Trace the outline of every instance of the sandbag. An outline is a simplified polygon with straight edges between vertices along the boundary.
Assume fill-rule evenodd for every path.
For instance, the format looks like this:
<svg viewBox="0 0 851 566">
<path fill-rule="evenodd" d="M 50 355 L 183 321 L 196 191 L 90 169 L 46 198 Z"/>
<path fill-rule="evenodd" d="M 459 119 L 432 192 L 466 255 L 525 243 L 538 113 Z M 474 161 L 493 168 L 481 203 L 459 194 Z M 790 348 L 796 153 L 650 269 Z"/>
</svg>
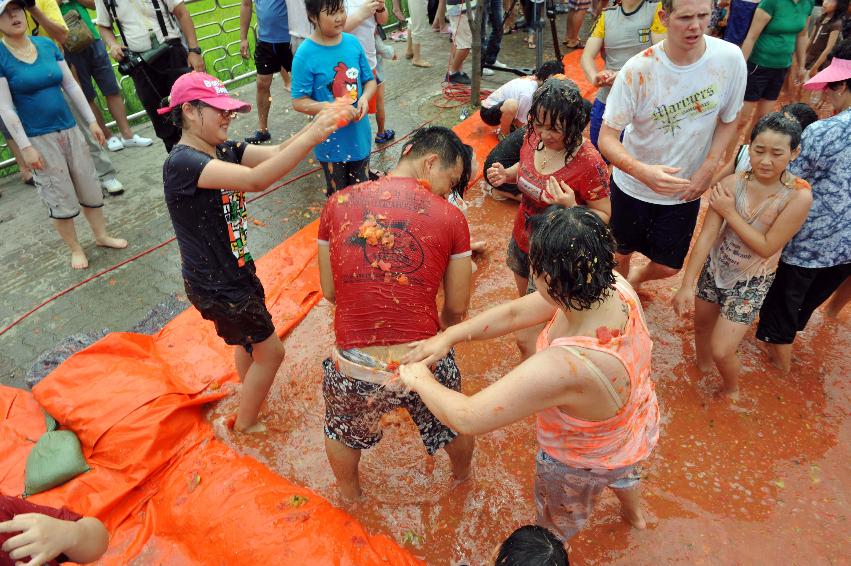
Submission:
<svg viewBox="0 0 851 566">
<path fill-rule="evenodd" d="M 27 458 L 25 473 L 25 481 L 24 498 L 33 495 L 63 484 L 90 469 L 83 455 L 80 443 L 75 434 L 67 430 L 52 430 L 42 435 L 38 440 Z M 55 422 L 50 416 L 47 423 L 53 422 L 55 427 Z"/>
</svg>

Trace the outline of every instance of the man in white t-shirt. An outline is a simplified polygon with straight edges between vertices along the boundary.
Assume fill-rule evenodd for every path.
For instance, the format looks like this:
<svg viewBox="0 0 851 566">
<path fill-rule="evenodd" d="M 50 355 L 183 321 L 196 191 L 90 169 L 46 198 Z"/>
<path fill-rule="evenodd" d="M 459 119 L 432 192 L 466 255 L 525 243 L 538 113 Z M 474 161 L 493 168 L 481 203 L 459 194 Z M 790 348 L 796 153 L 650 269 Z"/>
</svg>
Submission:
<svg viewBox="0 0 851 566">
<path fill-rule="evenodd" d="M 736 132 L 736 118 L 742 106 L 747 74 L 745 61 L 739 48 L 722 40 L 704 35 L 711 13 L 711 0 L 663 0 L 660 16 L 668 31 L 667 39 L 631 58 L 619 72 L 608 98 L 599 139 L 600 150 L 614 166 L 611 187 L 612 216 L 610 221 L 618 246 L 618 269 L 635 287 L 645 281 L 673 276 L 682 268 L 696 223 L 701 195 L 707 190 L 725 149 Z M 650 263 L 630 274 L 629 261 L 635 250 L 650 258 Z"/>
</svg>

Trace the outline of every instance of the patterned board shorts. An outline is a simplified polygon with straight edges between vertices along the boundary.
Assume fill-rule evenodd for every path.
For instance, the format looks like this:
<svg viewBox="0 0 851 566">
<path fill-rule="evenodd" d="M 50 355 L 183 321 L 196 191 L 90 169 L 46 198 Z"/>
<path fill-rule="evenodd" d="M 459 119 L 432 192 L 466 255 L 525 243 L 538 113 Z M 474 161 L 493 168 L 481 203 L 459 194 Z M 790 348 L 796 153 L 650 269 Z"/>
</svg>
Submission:
<svg viewBox="0 0 851 566">
<path fill-rule="evenodd" d="M 614 489 L 635 489 L 641 480 L 635 464 L 613 470 L 573 468 L 553 458 L 540 450 L 536 459 L 535 495 L 537 516 L 536 524 L 549 528 L 563 541 L 567 541 L 578 533 L 585 525 L 602 491 L 607 487 Z"/>
<path fill-rule="evenodd" d="M 721 316 L 732 322 L 749 325 L 753 322 L 758 313 L 775 277 L 774 273 L 761 277 L 754 277 L 748 280 L 736 283 L 734 287 L 729 289 L 719 288 L 716 284 L 710 268 L 710 259 L 706 260 L 697 285 L 696 296 L 704 301 L 721 305 Z"/>
<path fill-rule="evenodd" d="M 381 385 L 348 377 L 338 370 L 329 357 L 323 363 L 324 374 L 323 393 L 326 407 L 325 432 L 327 437 L 340 442 L 353 449 L 367 449 L 376 445 L 382 438 L 380 420 L 383 415 L 398 408 L 406 408 L 418 428 L 427 451 L 431 455 L 454 439 L 458 435 L 438 420 L 428 409 L 417 394 L 389 390 Z M 454 353 L 450 352 L 447 356 L 437 362 L 434 368 L 434 376 L 440 384 L 460 392 L 461 376 L 454 359 Z"/>
</svg>

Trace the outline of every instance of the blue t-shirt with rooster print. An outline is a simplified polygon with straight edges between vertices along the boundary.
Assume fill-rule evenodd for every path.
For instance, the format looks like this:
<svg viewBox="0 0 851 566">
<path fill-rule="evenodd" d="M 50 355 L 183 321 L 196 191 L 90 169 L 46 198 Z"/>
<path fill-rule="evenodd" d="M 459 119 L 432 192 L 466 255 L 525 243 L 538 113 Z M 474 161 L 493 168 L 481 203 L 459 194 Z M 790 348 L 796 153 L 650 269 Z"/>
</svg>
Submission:
<svg viewBox="0 0 851 566">
<path fill-rule="evenodd" d="M 203 170 L 213 157 L 186 145 L 178 144 L 171 151 L 163 166 L 163 177 L 165 198 L 178 244 L 182 261 L 182 274 L 186 282 L 196 293 L 213 294 L 226 300 L 238 302 L 255 289 L 254 263 L 247 244 L 247 217 L 244 192 L 198 188 L 198 181 Z M 216 158 L 236 164 L 241 163 L 246 145 L 242 142 L 228 141 L 216 147 Z"/>
<path fill-rule="evenodd" d="M 352 35 L 342 32 L 340 43 L 332 46 L 320 45 L 308 38 L 296 50 L 292 67 L 292 100 L 306 97 L 319 102 L 331 102 L 340 97 L 350 98 L 353 105 L 357 104 L 365 84 L 374 79 L 366 55 L 358 40 Z M 371 129 L 368 116 L 338 130 L 315 148 L 316 158 L 321 162 L 339 163 L 367 159 L 371 148 Z"/>
</svg>

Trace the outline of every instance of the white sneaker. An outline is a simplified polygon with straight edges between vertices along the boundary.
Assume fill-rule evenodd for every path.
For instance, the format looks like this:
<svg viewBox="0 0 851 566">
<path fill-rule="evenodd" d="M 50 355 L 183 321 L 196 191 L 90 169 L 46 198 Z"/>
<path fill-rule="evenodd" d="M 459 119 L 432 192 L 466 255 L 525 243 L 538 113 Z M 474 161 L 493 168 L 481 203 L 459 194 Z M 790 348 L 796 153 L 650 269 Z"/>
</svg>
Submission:
<svg viewBox="0 0 851 566">
<path fill-rule="evenodd" d="M 105 196 L 113 196 L 122 194 L 124 192 L 124 188 L 121 182 L 114 177 L 110 177 L 101 181 L 101 186 Z"/>
<path fill-rule="evenodd" d="M 495 72 L 493 69 L 487 68 L 483 68 L 482 71 L 482 76 L 492 76 L 496 73 Z"/>
<path fill-rule="evenodd" d="M 106 141 L 106 146 L 109 151 L 116 152 L 121 150 L 125 147 L 121 140 L 116 136 L 112 136 Z"/>
<path fill-rule="evenodd" d="M 128 139 L 122 138 L 121 142 L 124 147 L 147 147 L 153 144 L 152 139 L 139 136 L 138 134 L 134 134 L 132 138 Z"/>
<path fill-rule="evenodd" d="M 498 60 L 495 60 L 492 66 L 497 67 L 503 68 L 507 68 L 508 66 Z"/>
</svg>

